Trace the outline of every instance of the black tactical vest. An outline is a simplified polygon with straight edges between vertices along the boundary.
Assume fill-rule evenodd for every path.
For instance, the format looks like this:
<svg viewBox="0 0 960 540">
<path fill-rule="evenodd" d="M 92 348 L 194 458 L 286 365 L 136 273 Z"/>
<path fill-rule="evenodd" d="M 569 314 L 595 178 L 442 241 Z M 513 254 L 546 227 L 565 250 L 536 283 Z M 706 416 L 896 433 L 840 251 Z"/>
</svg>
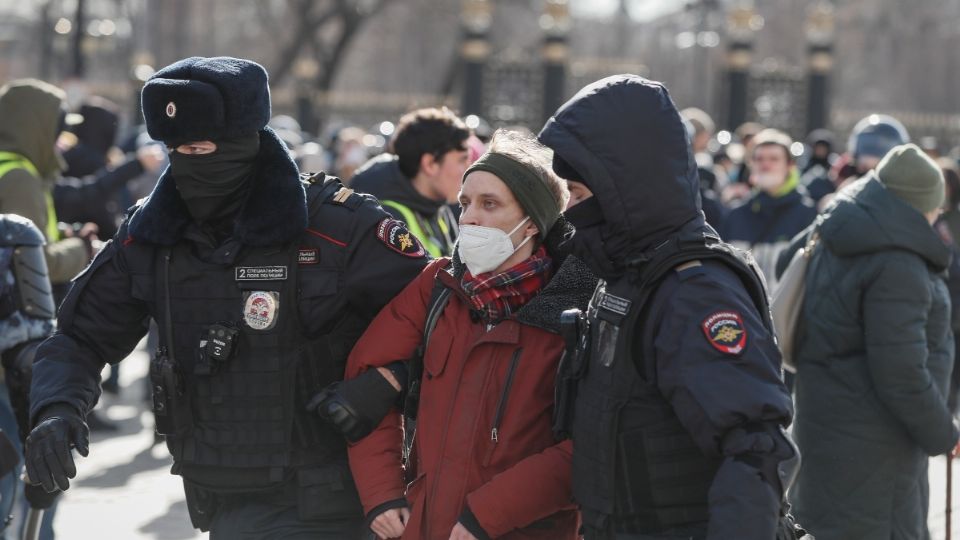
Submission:
<svg viewBox="0 0 960 540">
<path fill-rule="evenodd" d="M 653 534 L 708 522 L 708 491 L 721 461 L 703 454 L 652 380 L 644 380 L 635 366 L 646 364 L 638 358 L 645 350 L 640 340 L 641 328 L 652 296 L 664 276 L 678 265 L 693 260 L 719 259 L 737 271 L 761 312 L 769 314 L 764 285 L 755 268 L 729 246 L 708 238 L 708 243 L 673 240 L 661 246 L 633 267 L 628 275 L 613 284 L 600 281 L 588 308 L 589 334 L 589 356 L 578 386 L 572 432 L 573 444 L 573 496 L 581 507 L 585 528 L 594 538 L 609 536 L 616 532 Z"/>
<path fill-rule="evenodd" d="M 307 286 L 317 288 L 316 273 L 307 278 L 297 260 L 303 255 L 299 239 L 285 245 L 263 247 L 241 246 L 230 264 L 214 264 L 198 256 L 195 244 L 184 239 L 172 246 L 129 246 L 147 252 L 135 259 L 155 261 L 146 275 L 132 269 L 133 296 L 149 301 L 160 329 L 161 354 L 171 357 L 177 383 L 168 413 L 176 417 L 174 433 L 167 435 L 167 443 L 175 461 L 173 472 L 201 487 L 220 492 L 272 489 L 290 481 L 296 470 L 337 461 L 347 462 L 344 437 L 303 408 L 314 392 L 342 378 L 350 346 L 366 326 L 344 313 L 328 331 L 308 333 L 300 319 L 300 296 L 310 296 Z M 332 193 L 318 193 L 322 186 L 310 186 L 307 193 L 312 215 Z M 319 249 L 319 260 L 333 260 L 342 256 Z M 344 231 L 326 229 L 337 237 L 349 237 Z M 336 282 L 336 271 L 332 270 L 329 278 Z"/>
</svg>

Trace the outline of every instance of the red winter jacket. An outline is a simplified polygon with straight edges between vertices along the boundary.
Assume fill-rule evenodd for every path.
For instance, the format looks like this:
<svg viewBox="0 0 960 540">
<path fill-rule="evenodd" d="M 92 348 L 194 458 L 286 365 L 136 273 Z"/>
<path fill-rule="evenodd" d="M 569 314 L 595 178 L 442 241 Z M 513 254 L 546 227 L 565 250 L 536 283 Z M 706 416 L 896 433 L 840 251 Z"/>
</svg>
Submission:
<svg viewBox="0 0 960 540">
<path fill-rule="evenodd" d="M 436 326 L 426 350 L 415 450 L 417 478 L 407 487 L 402 480 L 400 412 L 393 411 L 375 431 L 349 449 L 350 463 L 366 513 L 382 505 L 405 497 L 413 513 L 402 539 L 446 540 L 467 506 L 490 538 L 563 540 L 576 538 L 580 519 L 571 498 L 571 441 L 556 442 L 551 432 L 555 377 L 564 342 L 557 333 L 561 311 L 577 307 L 584 309 L 596 281 L 583 264 L 569 256 L 542 292 L 511 317 L 487 331 L 484 323 L 473 320 L 453 266 L 447 268 L 447 259 L 433 262 L 379 313 L 351 353 L 346 372 L 348 380 L 366 370 L 411 357 L 420 342 L 435 276 L 454 292 Z"/>
</svg>

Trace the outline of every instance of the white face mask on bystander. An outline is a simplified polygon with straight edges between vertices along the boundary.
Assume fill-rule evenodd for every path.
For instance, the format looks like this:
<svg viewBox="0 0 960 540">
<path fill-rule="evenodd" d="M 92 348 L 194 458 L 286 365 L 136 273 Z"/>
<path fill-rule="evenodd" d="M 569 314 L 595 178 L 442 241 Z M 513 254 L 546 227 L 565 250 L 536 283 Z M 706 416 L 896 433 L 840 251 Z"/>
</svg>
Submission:
<svg viewBox="0 0 960 540">
<path fill-rule="evenodd" d="M 533 237 L 528 235 L 519 245 L 514 246 L 511 236 L 531 218 L 526 217 L 508 233 L 503 231 L 499 228 L 465 224 L 460 226 L 459 236 L 457 248 L 461 259 L 474 276 L 494 270 L 498 267 Z"/>
<path fill-rule="evenodd" d="M 771 173 L 753 173 L 753 182 L 756 188 L 763 191 L 770 191 L 775 190 L 781 186 L 785 181 L 783 176 L 776 173 Z"/>
</svg>

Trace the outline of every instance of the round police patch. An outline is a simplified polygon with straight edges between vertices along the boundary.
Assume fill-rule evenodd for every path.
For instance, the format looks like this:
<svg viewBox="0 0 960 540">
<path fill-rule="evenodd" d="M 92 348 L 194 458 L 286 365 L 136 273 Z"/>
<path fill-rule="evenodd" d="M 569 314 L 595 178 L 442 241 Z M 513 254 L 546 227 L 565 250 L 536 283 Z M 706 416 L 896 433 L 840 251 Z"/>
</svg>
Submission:
<svg viewBox="0 0 960 540">
<path fill-rule="evenodd" d="M 425 250 L 417 238 L 408 230 L 403 222 L 390 218 L 386 218 L 378 224 L 376 233 L 378 238 L 389 248 L 403 255 L 416 258 L 425 256 Z"/>
<path fill-rule="evenodd" d="M 739 355 L 745 349 L 747 341 L 747 332 L 740 314 L 734 311 L 718 311 L 707 317 L 703 322 L 701 326 L 707 341 L 720 352 L 731 355 Z"/>
<path fill-rule="evenodd" d="M 166 114 L 169 118 L 173 118 L 176 116 L 177 110 L 175 103 L 171 101 L 166 106 L 165 112 Z"/>
<path fill-rule="evenodd" d="M 247 294 L 244 305 L 244 322 L 251 328 L 255 330 L 267 330 L 273 327 L 276 322 L 279 305 L 279 296 L 277 293 L 264 291 L 252 291 Z"/>
</svg>

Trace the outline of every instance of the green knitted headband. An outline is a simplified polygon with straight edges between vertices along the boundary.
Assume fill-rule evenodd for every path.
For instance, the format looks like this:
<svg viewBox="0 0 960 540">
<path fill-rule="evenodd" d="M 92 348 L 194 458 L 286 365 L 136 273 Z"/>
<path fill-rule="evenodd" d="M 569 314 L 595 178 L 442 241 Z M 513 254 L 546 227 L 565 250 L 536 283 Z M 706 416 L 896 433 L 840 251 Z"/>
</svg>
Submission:
<svg viewBox="0 0 960 540">
<path fill-rule="evenodd" d="M 503 154 L 489 152 L 484 154 L 467 169 L 463 177 L 464 181 L 470 173 L 476 171 L 485 171 L 495 175 L 504 182 L 516 198 L 526 213 L 538 228 L 541 239 L 545 238 L 559 216 L 560 210 L 553 195 L 545 184 L 529 167 L 510 157 Z"/>
</svg>

